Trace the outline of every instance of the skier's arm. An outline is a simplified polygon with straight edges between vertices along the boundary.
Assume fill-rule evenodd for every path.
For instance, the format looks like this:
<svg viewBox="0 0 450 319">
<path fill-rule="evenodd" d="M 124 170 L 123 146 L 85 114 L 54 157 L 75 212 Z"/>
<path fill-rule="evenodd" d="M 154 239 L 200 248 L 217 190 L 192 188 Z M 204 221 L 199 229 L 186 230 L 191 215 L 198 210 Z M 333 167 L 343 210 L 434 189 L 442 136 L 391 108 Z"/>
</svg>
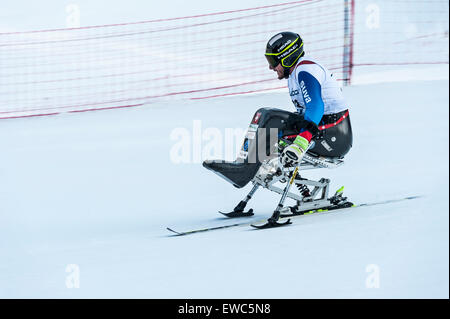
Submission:
<svg viewBox="0 0 450 319">
<path fill-rule="evenodd" d="M 298 79 L 305 107 L 305 113 L 304 115 L 305 119 L 318 125 L 323 115 L 324 111 L 324 105 L 321 94 L 321 86 L 318 80 L 311 74 L 303 71 L 298 74 Z"/>
<path fill-rule="evenodd" d="M 324 104 L 322 99 L 321 90 L 321 86 L 318 80 L 311 74 L 302 70 L 298 75 L 298 80 L 301 94 L 304 102 L 305 108 L 304 119 L 312 124 L 313 126 L 317 126 L 322 118 L 324 113 Z M 299 135 L 304 138 L 309 142 L 315 132 L 311 132 L 311 129 L 307 129 L 302 132 Z"/>
<path fill-rule="evenodd" d="M 304 120 L 306 122 L 303 129 L 296 138 L 293 143 L 284 149 L 281 155 L 281 162 L 285 165 L 296 165 L 301 162 L 303 155 L 307 151 L 310 142 L 314 134 L 318 133 L 318 125 L 322 118 L 324 113 L 324 105 L 321 94 L 321 86 L 318 80 L 311 74 L 302 70 L 298 75 L 298 82 L 305 107 Z"/>
</svg>

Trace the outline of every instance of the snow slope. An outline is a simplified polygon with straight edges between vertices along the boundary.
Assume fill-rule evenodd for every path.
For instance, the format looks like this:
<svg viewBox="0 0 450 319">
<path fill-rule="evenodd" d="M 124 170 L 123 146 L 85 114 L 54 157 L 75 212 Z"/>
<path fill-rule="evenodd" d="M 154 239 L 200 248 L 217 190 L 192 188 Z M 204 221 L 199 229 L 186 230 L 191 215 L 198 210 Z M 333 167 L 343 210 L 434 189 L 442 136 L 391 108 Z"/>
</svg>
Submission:
<svg viewBox="0 0 450 319">
<path fill-rule="evenodd" d="M 169 155 L 174 142 L 169 136 L 177 127 L 192 130 L 194 120 L 201 120 L 202 128 L 245 128 L 258 106 L 277 106 L 293 110 L 287 92 L 189 102 L 175 102 L 128 109 L 0 121 L 0 298 L 95 298 L 418 298 L 449 298 L 449 217 L 448 80 L 441 81 L 401 82 L 348 87 L 344 92 L 351 105 L 351 117 L 354 134 L 354 147 L 348 155 L 344 166 L 335 170 L 317 170 L 304 173 L 307 178 L 329 177 L 332 181 L 332 190 L 345 184 L 347 195 L 356 203 L 400 198 L 411 195 L 423 195 L 421 199 L 300 217 L 289 227 L 260 231 L 242 227 L 181 237 L 170 237 L 165 228 L 169 226 L 179 230 L 234 223 L 220 217 L 216 210 L 230 210 L 245 195 L 250 186 L 240 191 L 205 169 L 199 163 L 173 164 Z M 249 206 L 255 208 L 256 220 L 270 216 L 278 201 L 278 196 L 261 189 Z M 67 289 L 68 264 L 79 265 L 79 288 Z M 370 264 L 379 269 L 379 288 L 366 288 L 366 282 L 373 272 Z"/>
</svg>

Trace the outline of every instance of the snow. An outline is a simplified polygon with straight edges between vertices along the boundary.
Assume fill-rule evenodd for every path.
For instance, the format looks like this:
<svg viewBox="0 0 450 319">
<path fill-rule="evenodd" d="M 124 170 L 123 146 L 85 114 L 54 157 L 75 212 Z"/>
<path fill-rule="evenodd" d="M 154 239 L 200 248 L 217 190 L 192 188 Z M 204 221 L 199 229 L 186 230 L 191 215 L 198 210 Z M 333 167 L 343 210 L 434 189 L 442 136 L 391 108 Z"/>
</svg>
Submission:
<svg viewBox="0 0 450 319">
<path fill-rule="evenodd" d="M 221 217 L 217 212 L 230 210 L 248 193 L 250 185 L 238 190 L 202 167 L 199 162 L 176 164 L 171 161 L 170 152 L 175 143 L 170 137 L 174 129 L 185 128 L 191 133 L 195 120 L 201 120 L 202 128 L 218 128 L 222 133 L 227 128 L 245 128 L 258 107 L 271 106 L 293 110 L 288 93 L 273 93 L 189 102 L 167 102 L 134 108 L 0 121 L 0 298 L 389 298 L 449 298 L 449 224 L 448 73 L 446 80 L 397 82 L 346 87 L 343 92 L 349 101 L 354 137 L 354 145 L 343 166 L 334 170 L 323 169 L 305 172 L 303 176 L 309 178 L 330 177 L 333 190 L 345 184 L 345 193 L 355 204 L 420 195 L 420 199 L 299 217 L 288 227 L 260 231 L 239 227 L 173 238 L 165 228 L 170 227 L 181 231 L 236 222 Z M 269 217 L 280 197 L 266 190 L 259 190 L 248 206 L 256 209 L 254 220 Z M 79 288 L 67 289 L 68 265 L 79 266 Z M 368 288 L 366 284 L 372 273 L 373 266 L 379 271 L 379 288 Z"/>
</svg>

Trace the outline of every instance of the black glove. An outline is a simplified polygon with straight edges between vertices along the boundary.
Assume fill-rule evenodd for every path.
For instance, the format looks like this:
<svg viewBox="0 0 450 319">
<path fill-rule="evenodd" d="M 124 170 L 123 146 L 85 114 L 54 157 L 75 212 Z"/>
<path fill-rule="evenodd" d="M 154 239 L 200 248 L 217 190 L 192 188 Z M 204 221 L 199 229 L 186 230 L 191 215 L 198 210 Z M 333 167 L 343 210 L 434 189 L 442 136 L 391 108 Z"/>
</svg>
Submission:
<svg viewBox="0 0 450 319">
<path fill-rule="evenodd" d="M 304 116 L 297 113 L 292 113 L 292 114 L 288 119 L 286 122 L 286 126 L 287 128 L 291 128 L 298 132 L 299 132 L 303 129 L 308 131 L 315 137 L 320 131 L 317 125 L 316 124 L 305 119 Z"/>
</svg>

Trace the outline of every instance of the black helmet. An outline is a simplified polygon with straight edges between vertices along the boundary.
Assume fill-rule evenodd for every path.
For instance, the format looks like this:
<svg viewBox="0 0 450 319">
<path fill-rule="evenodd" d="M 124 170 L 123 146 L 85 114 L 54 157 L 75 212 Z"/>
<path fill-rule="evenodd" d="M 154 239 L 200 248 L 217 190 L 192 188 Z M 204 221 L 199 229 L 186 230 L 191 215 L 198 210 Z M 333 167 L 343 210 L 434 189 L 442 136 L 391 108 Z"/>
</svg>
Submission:
<svg viewBox="0 0 450 319">
<path fill-rule="evenodd" d="M 285 69 L 285 75 L 289 73 L 289 69 L 294 66 L 298 59 L 304 55 L 303 46 L 303 42 L 301 38 L 298 34 L 291 32 L 280 32 L 272 37 L 268 42 L 266 48 L 265 56 L 269 63 L 272 67 L 276 67 L 280 62 Z"/>
</svg>

